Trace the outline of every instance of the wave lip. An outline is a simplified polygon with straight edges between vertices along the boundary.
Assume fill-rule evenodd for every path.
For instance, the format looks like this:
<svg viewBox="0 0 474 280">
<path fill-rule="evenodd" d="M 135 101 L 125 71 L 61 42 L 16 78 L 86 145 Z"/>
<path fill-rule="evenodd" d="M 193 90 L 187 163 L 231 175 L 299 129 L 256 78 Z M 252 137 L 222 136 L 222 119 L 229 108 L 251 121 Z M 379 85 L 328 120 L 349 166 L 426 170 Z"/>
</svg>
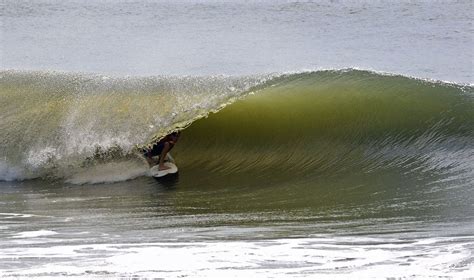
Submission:
<svg viewBox="0 0 474 280">
<path fill-rule="evenodd" d="M 177 127 L 184 127 L 197 118 L 204 116 L 236 98 L 253 86 L 266 80 L 267 76 L 238 77 L 220 76 L 194 77 L 189 76 L 175 77 L 160 76 L 152 77 L 112 77 L 90 74 L 29 71 L 1 71 L 0 76 L 0 98 L 2 105 L 0 128 L 3 134 L 0 139 L 1 157 L 3 159 L 1 179 L 7 180 L 37 177 L 67 177 L 72 169 L 83 166 L 84 162 L 98 154 L 107 153 L 113 156 L 126 157 L 133 153 L 138 145 L 143 145 Z"/>
</svg>

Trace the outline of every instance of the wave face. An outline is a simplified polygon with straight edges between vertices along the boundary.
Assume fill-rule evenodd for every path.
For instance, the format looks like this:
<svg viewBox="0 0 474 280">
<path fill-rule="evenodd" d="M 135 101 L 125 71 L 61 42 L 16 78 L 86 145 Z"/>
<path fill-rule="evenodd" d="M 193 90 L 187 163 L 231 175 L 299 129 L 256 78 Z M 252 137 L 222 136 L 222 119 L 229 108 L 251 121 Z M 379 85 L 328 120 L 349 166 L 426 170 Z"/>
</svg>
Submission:
<svg viewBox="0 0 474 280">
<path fill-rule="evenodd" d="M 473 87 L 349 69 L 337 71 L 324 71 L 278 75 L 239 77 L 174 77 L 118 78 L 88 75 L 35 72 L 2 72 L 0 94 L 2 106 L 0 125 L 2 158 L 0 162 L 0 180 L 12 180 L 39 177 L 62 177 L 76 183 L 124 180 L 143 175 L 146 170 L 142 160 L 136 154 L 136 147 L 144 145 L 172 130 L 187 127 L 173 153 L 182 172 L 211 174 L 227 182 L 234 180 L 247 183 L 263 185 L 269 182 L 313 182 L 317 180 L 344 180 L 354 185 L 364 184 L 365 180 L 403 182 L 409 184 L 463 186 L 470 185 L 474 180 L 474 102 Z"/>
<path fill-rule="evenodd" d="M 334 186 L 336 181 L 345 186 L 376 184 L 399 186 L 427 185 L 472 186 L 474 179 L 474 105 L 473 87 L 424 81 L 405 77 L 381 75 L 369 72 L 353 71 L 325 71 L 281 76 L 270 82 L 255 94 L 231 105 L 206 119 L 197 121 L 185 131 L 179 151 L 180 166 L 192 168 L 199 166 L 208 173 L 248 177 L 262 185 L 269 181 L 288 182 L 300 185 L 305 182 L 312 184 L 317 181 Z"/>
</svg>

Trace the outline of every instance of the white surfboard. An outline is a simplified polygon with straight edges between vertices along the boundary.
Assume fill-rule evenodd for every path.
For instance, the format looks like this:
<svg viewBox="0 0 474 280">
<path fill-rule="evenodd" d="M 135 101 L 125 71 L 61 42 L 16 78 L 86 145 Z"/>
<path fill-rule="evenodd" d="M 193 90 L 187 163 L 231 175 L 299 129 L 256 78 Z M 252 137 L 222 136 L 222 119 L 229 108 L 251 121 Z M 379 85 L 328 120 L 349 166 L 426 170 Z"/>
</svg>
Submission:
<svg viewBox="0 0 474 280">
<path fill-rule="evenodd" d="M 150 170 L 149 172 L 151 176 L 156 177 L 162 177 L 168 174 L 173 174 L 178 172 L 178 168 L 177 167 L 174 163 L 170 162 L 165 162 L 164 165 L 168 167 L 169 167 L 169 169 L 163 170 L 159 170 L 159 166 L 157 165 L 153 166 Z"/>
</svg>

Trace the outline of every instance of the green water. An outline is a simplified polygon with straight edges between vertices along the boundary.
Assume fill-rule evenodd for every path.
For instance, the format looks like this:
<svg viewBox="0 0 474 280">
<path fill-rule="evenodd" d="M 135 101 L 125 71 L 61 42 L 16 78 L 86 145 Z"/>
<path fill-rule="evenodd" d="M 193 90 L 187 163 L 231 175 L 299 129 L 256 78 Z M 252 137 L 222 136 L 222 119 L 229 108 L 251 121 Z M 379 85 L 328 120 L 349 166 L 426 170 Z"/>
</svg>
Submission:
<svg viewBox="0 0 474 280">
<path fill-rule="evenodd" d="M 217 78 L 213 79 L 197 78 L 174 79 L 158 78 L 103 81 L 100 77 L 80 78 L 78 83 L 89 92 L 66 87 L 75 76 L 8 73 L 1 88 L 2 99 L 8 101 L 2 122 L 0 176 L 0 276 L 7 278 L 108 276 L 113 277 L 232 277 L 284 277 L 318 274 L 329 278 L 350 275 L 360 278 L 375 277 L 469 277 L 473 271 L 474 177 L 474 117 L 472 87 L 353 70 L 343 71 L 326 71 L 254 78 Z M 172 152 L 180 172 L 158 180 L 147 176 L 147 165 L 138 150 L 166 132 L 183 127 L 182 136 Z M 168 92 L 162 88 L 174 90 L 178 108 L 167 103 L 163 112 L 152 112 L 164 99 L 153 99 Z M 187 100 L 189 91 L 178 93 L 181 88 L 193 89 L 197 81 L 202 90 Z M 25 80 L 33 80 L 32 91 L 26 89 Z M 9 110 L 23 103 L 22 111 Z M 150 82 L 144 87 L 134 87 L 144 81 Z M 217 94 L 224 87 L 227 93 Z M 134 105 L 144 109 L 131 110 Z"/>
</svg>

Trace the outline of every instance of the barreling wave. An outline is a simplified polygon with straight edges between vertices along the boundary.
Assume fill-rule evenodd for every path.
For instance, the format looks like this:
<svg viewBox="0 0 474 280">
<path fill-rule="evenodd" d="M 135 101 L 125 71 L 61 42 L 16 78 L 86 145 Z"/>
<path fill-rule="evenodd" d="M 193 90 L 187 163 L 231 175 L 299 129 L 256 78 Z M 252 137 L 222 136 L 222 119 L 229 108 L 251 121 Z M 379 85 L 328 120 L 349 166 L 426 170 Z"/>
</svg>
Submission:
<svg viewBox="0 0 474 280">
<path fill-rule="evenodd" d="M 474 181 L 474 95 L 472 86 L 429 81 L 394 75 L 386 75 L 360 70 L 338 70 L 240 77 L 217 76 L 207 77 L 173 77 L 115 78 L 96 75 L 6 71 L 1 73 L 0 83 L 1 113 L 0 128 L 2 132 L 1 139 L 0 180 L 12 180 L 47 176 L 67 178 L 72 182 L 94 182 L 124 180 L 143 175 L 146 169 L 137 151 L 143 146 L 173 130 L 184 129 L 182 139 L 173 152 L 182 172 L 212 174 L 230 178 L 235 176 L 289 181 L 342 177 L 355 178 L 361 174 L 374 177 L 387 173 L 418 178 L 427 184 L 435 182 L 451 182 L 455 185 L 466 185 Z"/>
</svg>

